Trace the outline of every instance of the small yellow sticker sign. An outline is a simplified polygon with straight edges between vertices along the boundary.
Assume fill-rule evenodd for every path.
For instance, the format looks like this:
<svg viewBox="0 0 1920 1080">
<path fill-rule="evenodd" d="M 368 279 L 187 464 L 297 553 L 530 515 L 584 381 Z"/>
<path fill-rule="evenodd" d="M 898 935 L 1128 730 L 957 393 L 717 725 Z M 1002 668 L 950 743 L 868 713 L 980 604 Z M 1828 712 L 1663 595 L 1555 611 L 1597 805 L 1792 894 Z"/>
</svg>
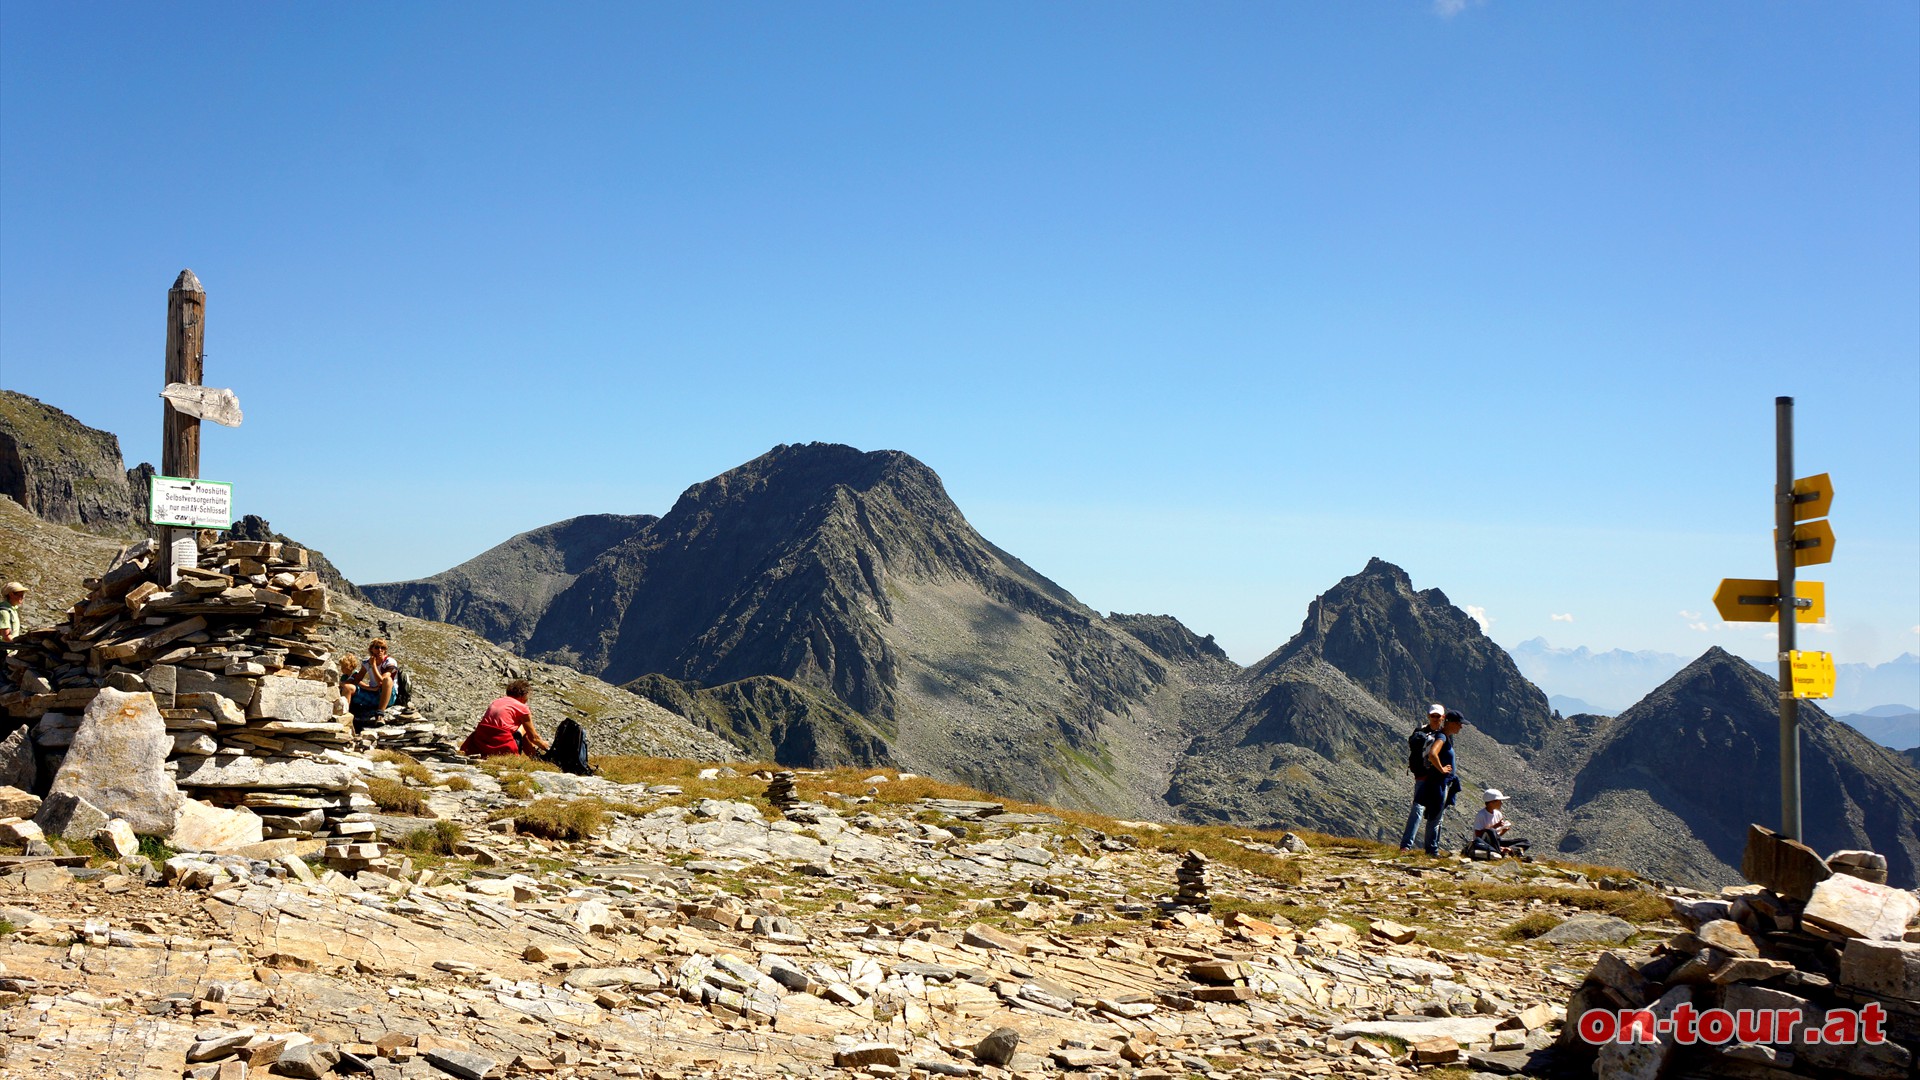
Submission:
<svg viewBox="0 0 1920 1080">
<path fill-rule="evenodd" d="M 1728 622 L 1778 622 L 1778 581 L 1771 579 L 1723 579 L 1713 596 L 1713 602 L 1721 618 Z M 1796 597 L 1808 601 L 1808 606 L 1795 609 L 1795 623 L 1823 622 L 1825 615 L 1824 582 L 1798 580 L 1795 584 Z"/>
<path fill-rule="evenodd" d="M 1796 651 L 1789 652 L 1792 683 L 1791 692 L 1793 697 L 1801 699 L 1824 699 L 1833 697 L 1836 681 L 1836 670 L 1830 652 Z"/>
</svg>

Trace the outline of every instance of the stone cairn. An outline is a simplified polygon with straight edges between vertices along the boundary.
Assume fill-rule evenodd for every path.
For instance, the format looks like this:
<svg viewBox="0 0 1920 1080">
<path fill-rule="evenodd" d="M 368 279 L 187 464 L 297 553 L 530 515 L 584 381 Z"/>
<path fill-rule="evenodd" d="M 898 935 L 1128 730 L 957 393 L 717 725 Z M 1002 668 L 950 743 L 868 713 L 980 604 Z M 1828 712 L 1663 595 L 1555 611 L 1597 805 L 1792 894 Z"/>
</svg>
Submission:
<svg viewBox="0 0 1920 1080">
<path fill-rule="evenodd" d="M 1176 872 L 1177 891 L 1171 906 L 1177 910 L 1187 910 L 1205 913 L 1211 911 L 1211 902 L 1206 878 L 1207 858 L 1196 850 L 1187 850 Z"/>
<path fill-rule="evenodd" d="M 56 794 L 70 748 L 102 689 L 151 694 L 172 744 L 164 766 L 183 795 L 217 807 L 247 810 L 258 816 L 262 837 L 324 838 L 328 856 L 353 863 L 378 857 L 370 798 L 362 775 L 367 762 L 348 752 L 355 741 L 321 625 L 329 609 L 326 590 L 299 546 L 267 541 L 215 542 L 202 546 L 197 568 L 181 568 L 171 588 L 156 581 L 158 545 L 149 539 L 124 549 L 102 576 L 88 581 L 89 594 L 69 609 L 64 623 L 26 632 L 0 668 L 0 731 L 29 725 L 38 760 L 14 770 L 52 776 Z"/>
<path fill-rule="evenodd" d="M 795 788 L 795 774 L 789 770 L 781 770 L 773 773 L 768 783 L 766 794 L 767 801 L 784 816 L 790 810 L 800 803 Z"/>
<path fill-rule="evenodd" d="M 362 727 L 359 732 L 359 744 L 368 751 L 383 749 L 403 752 L 417 758 L 451 761 L 464 760 L 458 752 L 458 743 L 440 723 L 427 719 L 407 705 L 388 709 L 388 720 L 384 725 Z"/>
<path fill-rule="evenodd" d="M 1913 1076 L 1920 1037 L 1920 900 L 1913 892 L 1886 887 L 1886 859 L 1875 852 L 1845 851 L 1822 859 L 1812 848 L 1751 825 L 1741 871 L 1751 884 L 1722 889 L 1718 896 L 1676 895 L 1668 898 L 1685 930 L 1650 950 L 1605 952 L 1570 1000 L 1561 1046 L 1596 1056 L 1594 1074 L 1603 1077 L 1699 1076 L 1775 1080 L 1796 1076 L 1898 1080 Z M 1581 1037 L 1581 1019 L 1593 1011 L 1597 1030 L 1613 1010 L 1646 1009 L 1658 1020 L 1671 1020 L 1683 1003 L 1692 1012 L 1698 1037 L 1690 1044 L 1668 1033 L 1651 1042 L 1604 1041 L 1596 1048 Z M 1718 1009 L 1737 1019 L 1744 1010 L 1798 1010 L 1803 1021 L 1790 1031 L 1733 1028 L 1729 1040 L 1707 1027 L 1706 1013 Z M 1864 1028 L 1849 1035 L 1842 1009 L 1863 1017 L 1871 1006 L 1883 1016 L 1884 1042 L 1868 1042 Z M 1839 1037 L 1808 1039 L 1809 1030 Z"/>
</svg>

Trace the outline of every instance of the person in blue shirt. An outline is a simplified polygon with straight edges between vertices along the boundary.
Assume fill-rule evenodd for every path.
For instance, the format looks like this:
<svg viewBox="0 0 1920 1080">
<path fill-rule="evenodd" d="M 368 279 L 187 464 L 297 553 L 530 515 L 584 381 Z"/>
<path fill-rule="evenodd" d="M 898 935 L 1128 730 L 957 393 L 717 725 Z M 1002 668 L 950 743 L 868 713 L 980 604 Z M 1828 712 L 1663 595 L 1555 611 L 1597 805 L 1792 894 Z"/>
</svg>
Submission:
<svg viewBox="0 0 1920 1080">
<path fill-rule="evenodd" d="M 1455 774 L 1454 740 L 1465 724 L 1464 716 L 1456 711 L 1448 710 L 1445 714 L 1440 734 L 1428 740 L 1427 757 L 1430 768 L 1422 777 L 1416 789 L 1416 803 L 1420 807 L 1425 823 L 1423 850 L 1430 857 L 1438 857 L 1441 824 L 1445 811 L 1451 804 L 1461 785 Z"/>
</svg>

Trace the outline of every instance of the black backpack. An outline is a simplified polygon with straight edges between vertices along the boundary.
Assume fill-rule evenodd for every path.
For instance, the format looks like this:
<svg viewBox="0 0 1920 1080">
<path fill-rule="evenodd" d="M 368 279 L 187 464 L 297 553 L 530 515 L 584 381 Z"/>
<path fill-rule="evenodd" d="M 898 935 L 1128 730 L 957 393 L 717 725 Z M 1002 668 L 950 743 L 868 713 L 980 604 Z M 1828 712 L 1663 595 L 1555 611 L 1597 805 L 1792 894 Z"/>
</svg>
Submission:
<svg viewBox="0 0 1920 1080">
<path fill-rule="evenodd" d="M 401 667 L 396 672 L 392 697 L 389 705 L 392 709 L 410 705 L 412 697 L 412 689 L 410 679 L 405 668 Z"/>
<path fill-rule="evenodd" d="M 1424 723 L 1408 736 L 1408 757 L 1407 762 L 1410 772 L 1417 777 L 1425 775 L 1431 768 L 1426 752 L 1429 744 L 1429 736 L 1435 734 Z"/>
<path fill-rule="evenodd" d="M 581 725 L 569 717 L 559 723 L 549 749 L 544 756 L 545 760 L 561 768 L 564 772 L 576 775 L 592 775 L 593 771 L 589 763 L 588 742 Z"/>
</svg>

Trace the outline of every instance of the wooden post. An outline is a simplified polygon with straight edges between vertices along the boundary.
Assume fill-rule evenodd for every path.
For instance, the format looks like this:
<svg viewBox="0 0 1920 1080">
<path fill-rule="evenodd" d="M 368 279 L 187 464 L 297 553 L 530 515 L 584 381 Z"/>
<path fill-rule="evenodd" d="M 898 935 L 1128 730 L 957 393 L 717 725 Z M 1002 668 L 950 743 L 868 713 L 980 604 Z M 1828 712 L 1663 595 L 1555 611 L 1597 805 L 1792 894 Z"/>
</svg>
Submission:
<svg viewBox="0 0 1920 1080">
<path fill-rule="evenodd" d="M 191 269 L 182 270 L 169 292 L 164 385 L 173 383 L 202 384 L 203 371 L 205 291 Z M 200 420 L 176 410 L 172 403 L 163 400 L 163 438 L 161 475 L 198 479 L 200 464 Z M 162 581 L 170 586 L 176 578 L 174 545 L 184 540 L 191 544 L 196 530 L 168 527 L 165 533 L 161 555 Z M 178 565 L 190 565 L 191 553 L 182 552 Z"/>
</svg>

